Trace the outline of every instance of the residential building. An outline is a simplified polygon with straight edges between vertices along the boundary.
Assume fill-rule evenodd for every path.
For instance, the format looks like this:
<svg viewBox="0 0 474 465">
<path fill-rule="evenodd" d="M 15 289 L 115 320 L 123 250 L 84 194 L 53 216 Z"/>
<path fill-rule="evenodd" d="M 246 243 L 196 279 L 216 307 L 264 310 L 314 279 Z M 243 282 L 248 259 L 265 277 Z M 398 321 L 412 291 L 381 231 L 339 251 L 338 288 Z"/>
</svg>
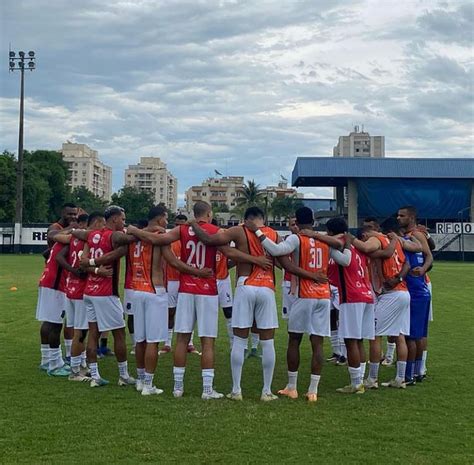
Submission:
<svg viewBox="0 0 474 465">
<path fill-rule="evenodd" d="M 191 214 L 194 203 L 199 200 L 203 200 L 213 205 L 221 207 L 225 207 L 229 210 L 233 210 L 237 205 L 236 201 L 243 189 L 244 183 L 244 176 L 224 176 L 222 177 L 211 177 L 202 182 L 201 186 L 193 186 L 188 189 L 185 194 L 186 200 L 186 210 Z"/>
<path fill-rule="evenodd" d="M 112 189 L 112 168 L 106 165 L 100 161 L 96 150 L 91 149 L 88 145 L 68 142 L 62 144 L 61 152 L 63 156 L 64 161 L 68 164 L 70 173 L 70 179 L 69 183 L 73 189 L 77 187 L 85 187 L 99 197 L 108 201 L 111 199 Z"/>
<path fill-rule="evenodd" d="M 282 180 L 275 186 L 268 186 L 262 189 L 263 197 L 268 199 L 270 204 L 274 199 L 278 198 L 291 197 L 302 198 L 305 196 L 297 192 L 297 190 L 291 187 L 288 187 L 288 182 Z"/>
<path fill-rule="evenodd" d="M 333 149 L 333 157 L 370 157 L 381 158 L 385 157 L 385 140 L 384 136 L 370 136 L 368 132 L 360 131 L 359 126 L 355 126 L 353 131 L 347 136 L 340 136 L 337 144 Z"/>
<path fill-rule="evenodd" d="M 125 186 L 133 186 L 143 190 L 153 192 L 156 204 L 162 203 L 171 211 L 176 212 L 177 208 L 177 204 L 178 184 L 177 180 L 167 168 L 167 165 L 158 157 L 141 157 L 139 163 L 135 165 L 130 165 L 125 171 Z"/>
</svg>

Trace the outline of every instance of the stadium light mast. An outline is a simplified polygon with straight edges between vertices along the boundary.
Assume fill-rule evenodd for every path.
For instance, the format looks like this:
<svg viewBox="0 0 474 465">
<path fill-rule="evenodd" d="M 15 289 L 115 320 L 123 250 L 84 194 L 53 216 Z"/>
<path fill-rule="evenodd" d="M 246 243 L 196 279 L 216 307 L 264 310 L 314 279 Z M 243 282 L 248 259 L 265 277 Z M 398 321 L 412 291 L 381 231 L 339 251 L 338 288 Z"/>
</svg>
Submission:
<svg viewBox="0 0 474 465">
<path fill-rule="evenodd" d="M 20 70 L 20 104 L 19 127 L 18 156 L 16 186 L 15 230 L 14 235 L 15 239 L 14 244 L 14 253 L 20 252 L 23 211 L 23 180 L 24 176 L 23 163 L 23 137 L 24 115 L 24 77 L 25 69 L 32 71 L 36 68 L 36 62 L 35 51 L 30 51 L 26 55 L 24 51 L 19 51 L 17 57 L 15 51 L 9 50 L 9 71 L 12 72 L 16 70 Z"/>
</svg>

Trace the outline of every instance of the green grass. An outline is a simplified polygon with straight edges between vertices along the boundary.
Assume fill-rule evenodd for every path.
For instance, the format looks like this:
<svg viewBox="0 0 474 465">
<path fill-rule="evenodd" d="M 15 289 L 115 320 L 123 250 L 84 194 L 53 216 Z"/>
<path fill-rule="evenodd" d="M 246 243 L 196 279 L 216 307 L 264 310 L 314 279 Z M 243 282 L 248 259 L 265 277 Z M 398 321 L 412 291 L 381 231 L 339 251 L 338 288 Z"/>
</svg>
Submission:
<svg viewBox="0 0 474 465">
<path fill-rule="evenodd" d="M 348 383 L 346 367 L 325 366 L 320 386 L 320 401 L 310 406 L 302 399 L 295 401 L 284 399 L 268 404 L 258 402 L 262 380 L 260 363 L 253 358 L 245 363 L 243 377 L 244 403 L 234 403 L 228 400 L 205 402 L 200 399 L 201 381 L 198 356 L 190 356 L 185 379 L 186 393 L 182 399 L 172 399 L 172 357 L 168 355 L 160 359 L 156 379 L 166 393 L 156 398 L 143 398 L 131 389 L 122 389 L 115 385 L 93 391 L 86 385 L 48 377 L 37 369 L 39 358 L 39 324 L 34 320 L 38 279 L 43 268 L 40 256 L 0 256 L 0 322 L 1 386 L 0 435 L 1 463 L 165 463 L 418 463 L 473 463 L 473 414 L 474 408 L 472 384 L 473 297 L 474 269 L 473 264 L 437 263 L 432 273 L 434 293 L 435 319 L 431 326 L 428 365 L 430 380 L 405 391 L 381 390 L 360 396 L 341 396 L 334 389 Z M 228 392 L 231 382 L 227 337 L 222 319 L 218 344 L 215 386 L 218 390 Z M 286 384 L 285 350 L 286 346 L 285 322 L 276 335 L 277 361 L 273 386 L 275 391 Z M 304 393 L 309 381 L 309 348 L 305 339 L 300 369 L 299 392 Z M 100 371 L 108 380 L 117 380 L 117 370 L 114 358 L 100 362 Z M 381 379 L 390 379 L 395 369 L 381 367 Z M 12 285 L 19 289 L 15 292 L 9 290 Z"/>
</svg>

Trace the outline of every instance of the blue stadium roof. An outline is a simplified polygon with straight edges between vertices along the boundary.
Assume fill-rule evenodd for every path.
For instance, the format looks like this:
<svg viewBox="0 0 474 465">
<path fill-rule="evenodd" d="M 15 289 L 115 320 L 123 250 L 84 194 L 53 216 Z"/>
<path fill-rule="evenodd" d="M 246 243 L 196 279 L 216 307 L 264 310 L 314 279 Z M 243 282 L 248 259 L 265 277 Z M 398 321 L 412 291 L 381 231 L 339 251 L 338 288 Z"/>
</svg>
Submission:
<svg viewBox="0 0 474 465">
<path fill-rule="evenodd" d="M 292 186 L 332 186 L 347 185 L 348 178 L 385 178 L 416 179 L 474 179 L 474 158 L 392 158 L 344 157 L 298 157 L 292 175 Z"/>
</svg>

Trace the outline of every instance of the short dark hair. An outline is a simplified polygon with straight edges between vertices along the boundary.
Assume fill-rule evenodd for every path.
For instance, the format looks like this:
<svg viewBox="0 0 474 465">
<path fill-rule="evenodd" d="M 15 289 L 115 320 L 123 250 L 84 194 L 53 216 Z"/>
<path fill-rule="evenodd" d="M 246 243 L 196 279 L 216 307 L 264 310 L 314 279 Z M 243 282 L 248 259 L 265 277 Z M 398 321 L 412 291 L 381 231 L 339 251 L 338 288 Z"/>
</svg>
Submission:
<svg viewBox="0 0 474 465">
<path fill-rule="evenodd" d="M 345 219 L 341 217 L 335 217 L 327 221 L 326 226 L 327 231 L 335 235 L 338 234 L 346 233 L 348 231 L 348 227 L 347 223 Z"/>
<path fill-rule="evenodd" d="M 398 209 L 399 210 L 407 210 L 408 214 L 415 217 L 417 216 L 417 208 L 414 206 L 409 205 L 407 206 L 403 206 Z"/>
<path fill-rule="evenodd" d="M 206 202 L 202 201 L 198 201 L 194 204 L 193 209 L 193 213 L 196 218 L 201 217 L 205 215 L 211 210 L 211 205 Z"/>
<path fill-rule="evenodd" d="M 298 224 L 303 225 L 313 225 L 314 220 L 314 216 L 313 211 L 311 208 L 305 206 L 297 209 L 295 213 L 296 220 Z"/>
<path fill-rule="evenodd" d="M 211 223 L 212 224 L 216 226 L 217 226 L 219 225 L 217 220 L 214 218 L 212 218 Z"/>
<path fill-rule="evenodd" d="M 66 208 L 77 208 L 77 206 L 73 203 L 67 202 L 69 203 L 64 203 L 61 208 L 61 210 L 64 210 Z"/>
<path fill-rule="evenodd" d="M 112 205 L 108 207 L 107 207 L 105 211 L 103 217 L 104 215 L 105 220 L 107 220 L 112 217 L 118 215 L 122 214 L 125 210 L 121 207 L 116 205 Z"/>
<path fill-rule="evenodd" d="M 383 233 L 385 234 L 391 232 L 399 233 L 400 229 L 400 226 L 396 218 L 392 217 L 389 217 L 382 222 L 380 226 Z"/>
<path fill-rule="evenodd" d="M 88 217 L 88 226 L 89 226 L 98 218 L 104 218 L 104 214 L 101 212 L 96 211 L 91 213 L 90 213 Z"/>
<path fill-rule="evenodd" d="M 137 222 L 137 227 L 140 229 L 146 228 L 148 225 L 148 220 L 146 219 L 139 219 Z"/>
<path fill-rule="evenodd" d="M 161 217 L 167 214 L 167 210 L 165 206 L 160 204 L 150 208 L 148 215 L 148 220 L 151 220 L 157 217 Z"/>
<path fill-rule="evenodd" d="M 188 217 L 186 215 L 182 214 L 179 214 L 175 216 L 175 220 L 179 220 L 186 221 L 188 220 Z"/>
<path fill-rule="evenodd" d="M 244 215 L 244 219 L 246 220 L 250 217 L 259 217 L 263 219 L 264 219 L 265 216 L 263 210 L 260 208 L 256 206 L 252 206 L 252 207 L 247 208 Z"/>
<path fill-rule="evenodd" d="M 368 217 L 367 217 L 363 219 L 363 223 L 369 223 L 373 222 L 378 224 L 378 219 L 376 217 L 370 216 Z"/>
<path fill-rule="evenodd" d="M 77 217 L 77 222 L 80 223 L 84 222 L 88 222 L 89 215 L 87 214 L 82 214 Z"/>
</svg>

